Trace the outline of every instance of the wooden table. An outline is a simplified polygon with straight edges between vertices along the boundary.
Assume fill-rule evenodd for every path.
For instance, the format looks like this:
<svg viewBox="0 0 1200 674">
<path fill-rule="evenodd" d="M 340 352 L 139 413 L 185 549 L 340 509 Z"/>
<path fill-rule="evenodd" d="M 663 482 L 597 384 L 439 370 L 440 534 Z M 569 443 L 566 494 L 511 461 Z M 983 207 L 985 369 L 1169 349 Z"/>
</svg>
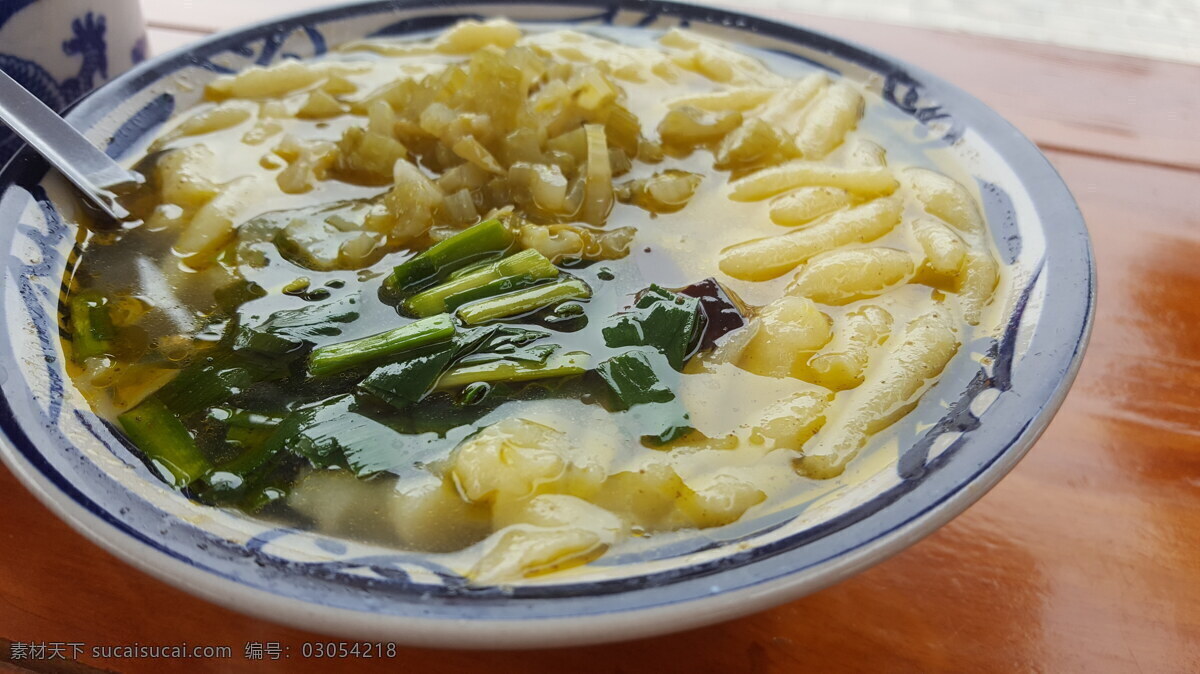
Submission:
<svg viewBox="0 0 1200 674">
<path fill-rule="evenodd" d="M 978 504 L 921 543 L 844 583 L 776 609 L 703 629 L 628 644 L 537 652 L 457 652 L 403 649 L 385 667 L 410 672 L 549 672 L 1034 671 L 1200 671 L 1200 333 L 1200 275 L 1200 68 L 993 39 L 795 15 L 780 16 L 892 53 L 956 82 L 997 109 L 1043 147 L 1080 202 L 1093 237 L 1100 275 L 1098 316 L 1091 346 L 1075 387 L 1048 431 L 1024 461 Z M 210 644 L 234 647 L 229 661 L 84 660 L 75 670 L 295 671 L 303 662 L 242 659 L 245 642 L 276 642 L 293 647 L 321 637 L 220 609 L 136 571 L 76 534 L 31 497 L 9 473 L 0 468 L 0 636 L 11 641 L 59 641 L 98 644 Z M 205 1 L 147 0 L 155 50 L 179 46 L 207 32 L 315 3 L 310 0 Z M 0 672 L 15 665 L 58 671 L 26 660 L 6 665 L 0 641 Z"/>
</svg>

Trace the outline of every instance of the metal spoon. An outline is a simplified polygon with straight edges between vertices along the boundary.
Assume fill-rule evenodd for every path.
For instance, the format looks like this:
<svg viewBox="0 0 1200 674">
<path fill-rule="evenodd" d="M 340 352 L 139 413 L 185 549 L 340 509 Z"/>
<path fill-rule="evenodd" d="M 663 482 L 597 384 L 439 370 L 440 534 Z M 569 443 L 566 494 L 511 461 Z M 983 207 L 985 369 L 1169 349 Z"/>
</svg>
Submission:
<svg viewBox="0 0 1200 674">
<path fill-rule="evenodd" d="M 118 196 L 134 189 L 146 182 L 142 174 L 123 168 L 91 143 L 69 124 L 5 73 L 0 70 L 0 119 L 52 164 L 104 213 L 119 222 L 131 214 L 118 200 Z"/>
</svg>

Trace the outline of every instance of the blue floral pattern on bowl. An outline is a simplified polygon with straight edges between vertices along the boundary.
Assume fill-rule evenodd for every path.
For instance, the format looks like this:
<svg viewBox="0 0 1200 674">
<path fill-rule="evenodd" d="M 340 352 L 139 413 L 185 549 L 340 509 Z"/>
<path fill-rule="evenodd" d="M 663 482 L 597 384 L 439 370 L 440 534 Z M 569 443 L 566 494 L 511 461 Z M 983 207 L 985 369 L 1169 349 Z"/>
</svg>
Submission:
<svg viewBox="0 0 1200 674">
<path fill-rule="evenodd" d="M 189 52 L 146 64 L 114 82 L 76 108 L 70 119 L 117 158 L 132 155 L 170 115 L 198 100 L 198 82 L 248 66 L 322 54 L 331 46 L 363 36 L 423 36 L 463 19 L 504 15 L 531 27 L 565 25 L 623 37 L 685 25 L 741 45 L 752 53 L 822 67 L 870 84 L 884 100 L 910 116 L 921 133 L 920 147 L 953 153 L 978 182 L 996 242 L 1013 270 L 1006 326 L 998 338 L 972 344 L 951 364 L 938 388 L 894 434 L 901 449 L 897 464 L 822 505 L 805 505 L 720 529 L 666 536 L 591 564 L 586 571 L 513 588 L 475 587 L 428 557 L 320 536 L 197 505 L 163 487 L 119 434 L 93 413 L 65 376 L 57 333 L 59 283 L 77 253 L 67 189 L 37 158 L 24 154 L 3 173 L 0 221 L 18 224 L 0 232 L 5 290 L 0 315 L 12 338 L 0 351 L 0 453 L 19 476 L 47 503 L 93 539 L 155 575 L 222 603 L 269 618 L 354 636 L 375 635 L 425 645 L 530 646 L 608 640 L 674 630 L 727 618 L 826 586 L 911 543 L 967 507 L 1016 463 L 1049 420 L 1074 376 L 1091 324 L 1095 275 L 1085 228 L 1074 202 L 1049 164 L 1027 140 L 985 106 L 952 86 L 899 62 L 817 33 L 735 13 L 666 2 L 471 2 L 419 1 L 406 3 L 366 2 L 292 17 L 208 39 Z"/>
<path fill-rule="evenodd" d="M 146 38 L 139 26 L 135 41 L 125 44 L 129 39 L 128 30 L 119 30 L 117 40 L 113 39 L 108 15 L 69 3 L 28 0 L 0 0 L 0 35 L 10 39 L 0 41 L 0 68 L 54 110 L 63 111 L 110 77 L 110 59 L 121 71 L 146 59 Z M 28 45 L 12 54 L 16 31 L 28 28 L 28 24 L 37 24 L 39 41 L 55 33 L 45 24 L 55 19 L 62 20 L 67 36 L 55 51 L 54 45 L 43 46 L 37 54 L 30 53 Z M 0 123 L 0 167 L 20 146 L 22 142 Z M 65 57 L 72 65 L 71 75 L 56 77 L 50 70 L 61 69 L 60 63 Z M 115 18 L 121 22 L 133 21 L 140 24 L 140 15 L 132 17 L 122 15 Z M 124 8 L 114 4 L 110 9 L 128 10 L 128 3 Z M 113 50 L 125 49 L 128 53 L 116 54 Z M 5 36 L 6 24 L 11 35 Z"/>
</svg>

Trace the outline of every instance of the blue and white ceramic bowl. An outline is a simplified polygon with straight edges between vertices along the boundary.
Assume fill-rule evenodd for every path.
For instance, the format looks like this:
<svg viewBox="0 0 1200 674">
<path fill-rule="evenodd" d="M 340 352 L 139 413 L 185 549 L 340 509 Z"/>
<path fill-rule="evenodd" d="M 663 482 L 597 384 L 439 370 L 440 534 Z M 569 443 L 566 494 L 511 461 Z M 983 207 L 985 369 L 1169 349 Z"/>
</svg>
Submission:
<svg viewBox="0 0 1200 674">
<path fill-rule="evenodd" d="M 1047 424 L 1073 380 L 1090 329 L 1095 288 L 1093 261 L 1083 220 L 1059 176 L 1031 143 L 990 109 L 949 83 L 882 55 L 806 29 L 725 11 L 672 3 L 619 0 L 488 2 L 414 0 L 360 3 L 299 15 L 211 37 L 188 49 L 150 61 L 108 84 L 72 111 L 70 121 L 115 157 L 127 157 L 145 145 L 163 119 L 197 101 L 207 79 L 251 65 L 320 54 L 338 43 L 367 36 L 424 36 L 466 17 L 506 16 L 531 28 L 563 24 L 600 33 L 663 30 L 681 25 L 732 42 L 782 68 L 820 66 L 858 80 L 911 118 L 921 151 L 947 153 L 979 186 L 999 251 L 1011 266 L 1005 311 L 1007 322 L 998 339 L 969 345 L 895 435 L 899 461 L 817 503 L 755 518 L 721 530 L 671 537 L 632 553 L 608 555 L 580 573 L 508 590 L 475 588 L 420 556 L 291 530 L 189 502 L 154 477 L 113 429 L 95 415 L 65 375 L 56 324 L 60 282 L 77 240 L 64 185 L 38 158 L 22 154 L 0 177 L 0 246 L 3 274 L 0 319 L 7 336 L 0 344 L 0 452 L 9 466 L 40 499 L 84 534 L 134 565 L 209 600 L 258 616 L 325 632 L 437 646 L 517 648 L 607 641 L 685 629 L 766 608 L 835 583 L 915 542 L 972 504 L 1016 464 Z"/>
<path fill-rule="evenodd" d="M 145 59 L 147 54 L 146 36 L 138 0 L 0 0 L 0 69 L 12 77 L 53 109 L 61 111 L 102 84 Z M 22 146 L 20 140 L 0 123 L 0 167 Z"/>
</svg>

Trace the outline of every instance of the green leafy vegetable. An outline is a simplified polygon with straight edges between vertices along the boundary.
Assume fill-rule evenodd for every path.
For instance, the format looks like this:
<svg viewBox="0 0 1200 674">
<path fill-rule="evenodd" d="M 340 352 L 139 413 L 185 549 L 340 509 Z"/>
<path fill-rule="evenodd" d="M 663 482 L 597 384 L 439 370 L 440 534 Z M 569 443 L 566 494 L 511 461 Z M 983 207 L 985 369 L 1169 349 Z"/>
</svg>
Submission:
<svg viewBox="0 0 1200 674">
<path fill-rule="evenodd" d="M 193 489 L 204 500 L 215 503 L 232 503 L 249 512 L 257 512 L 271 503 L 286 497 L 301 465 L 308 462 L 275 446 L 268 449 L 265 442 L 258 445 L 237 461 L 222 465 L 203 480 L 193 485 Z"/>
<path fill-rule="evenodd" d="M 477 365 L 505 360 L 535 364 L 544 363 L 559 347 L 553 344 L 530 344 L 547 336 L 546 332 L 499 325 L 461 330 L 452 341 L 412 352 L 402 359 L 376 369 L 360 385 L 360 389 L 402 409 L 421 400 L 434 388 L 443 372 L 452 364 L 456 366 Z"/>
<path fill-rule="evenodd" d="M 649 354 L 640 350 L 631 350 L 606 360 L 597 367 L 597 372 L 613 392 L 616 400 L 614 407 L 619 410 L 626 410 L 640 404 L 668 402 L 675 399 L 675 393 L 659 379 L 654 367 L 651 363 L 651 358 L 659 359 L 657 354 Z"/>
<path fill-rule="evenodd" d="M 483 351 L 466 356 L 457 361 L 458 366 L 480 365 L 501 360 L 520 362 L 531 364 L 545 363 L 550 356 L 559 350 L 560 346 L 556 344 L 533 344 L 535 345 L 521 346 L 509 345 L 490 351 Z"/>
<path fill-rule="evenodd" d="M 217 305 L 217 315 L 227 316 L 233 313 L 245 303 L 265 296 L 269 293 L 257 283 L 243 279 L 237 279 L 222 287 L 215 290 L 213 294 Z"/>
<path fill-rule="evenodd" d="M 244 450 L 248 450 L 261 444 L 267 439 L 273 430 L 273 426 L 269 427 L 257 427 L 232 426 L 227 429 L 225 440 L 227 444 L 235 446 Z"/>
<path fill-rule="evenodd" d="M 229 429 L 235 438 L 247 438 L 242 440 L 244 451 L 234 459 L 219 466 L 207 479 L 207 491 L 211 494 L 222 492 L 232 492 L 238 490 L 259 475 L 265 472 L 263 469 L 279 450 L 279 446 L 268 446 L 275 429 L 242 429 L 237 427 Z"/>
<path fill-rule="evenodd" d="M 692 430 L 687 412 L 676 396 L 675 391 L 660 378 L 660 373 L 669 373 L 675 380 L 679 375 L 671 370 L 666 357 L 659 352 L 647 349 L 632 349 L 604 361 L 595 369 L 612 393 L 614 410 L 630 410 L 629 418 L 634 419 L 644 442 L 656 445 L 669 442 Z"/>
<path fill-rule="evenodd" d="M 480 223 L 436 244 L 396 267 L 385 282 L 385 287 L 392 292 L 411 291 L 447 277 L 453 272 L 473 263 L 502 256 L 514 244 L 514 236 L 500 220 L 492 219 Z"/>
<path fill-rule="evenodd" d="M 455 334 L 455 325 L 449 314 L 441 314 L 413 322 L 366 338 L 320 347 L 314 350 L 309 357 L 309 370 L 313 376 L 325 376 L 376 360 L 449 339 Z"/>
<path fill-rule="evenodd" d="M 322 468 L 342 464 L 344 460 L 343 443 L 353 444 L 363 439 L 364 435 L 376 434 L 380 430 L 372 419 L 369 425 L 359 415 L 349 413 L 354 400 L 352 395 L 342 395 L 306 406 L 293 412 L 282 421 L 264 447 L 269 455 L 284 449 L 307 459 L 314 467 Z"/>
<path fill-rule="evenodd" d="M 286 374 L 286 363 L 278 361 L 272 362 L 247 353 L 224 352 L 202 358 L 182 370 L 179 375 L 165 385 L 156 393 L 156 397 L 168 408 L 179 415 L 185 415 L 220 404 L 255 383 L 277 378 Z"/>
<path fill-rule="evenodd" d="M 248 350 L 271 356 L 282 356 L 295 353 L 322 336 L 336 336 L 343 333 L 338 324 L 352 322 L 359 317 L 357 297 L 348 297 L 339 300 L 274 312 L 264 319 L 252 314 L 240 316 L 233 328 L 233 349 L 238 350 Z"/>
<path fill-rule="evenodd" d="M 152 462 L 160 474 L 177 488 L 183 488 L 210 472 L 212 468 L 211 464 L 198 448 L 192 435 L 179 418 L 158 399 L 150 398 L 119 416 L 118 420 L 128 437 Z"/>
<path fill-rule="evenodd" d="M 220 470 L 233 472 L 240 476 L 246 475 L 262 463 L 253 457 L 274 431 L 284 417 L 283 415 L 265 414 L 243 409 L 227 407 L 215 407 L 210 409 L 207 416 L 208 420 L 225 426 L 225 446 L 236 448 L 239 452 L 237 458 L 220 466 Z"/>
<path fill-rule="evenodd" d="M 681 370 L 704 326 L 704 316 L 699 299 L 673 293 L 655 285 L 640 293 L 631 310 L 611 316 L 602 331 L 607 346 L 615 348 L 638 346 L 649 346 L 657 349 L 666 356 L 672 368 Z"/>
<path fill-rule="evenodd" d="M 549 336 L 545 331 L 501 324 L 487 325 L 460 329 L 455 338 L 455 357 L 460 358 L 466 355 L 482 352 L 493 352 L 504 349 L 520 347 Z"/>
<path fill-rule="evenodd" d="M 454 345 L 448 342 L 442 345 L 413 354 L 403 360 L 380 367 L 375 370 L 359 384 L 360 389 L 377 397 L 398 408 L 402 409 L 421 400 L 433 389 L 439 377 L 450 363 L 454 354 Z"/>
<path fill-rule="evenodd" d="M 497 324 L 460 330 L 451 342 L 417 351 L 400 360 L 378 368 L 360 384 L 360 389 L 402 409 L 421 400 L 434 388 L 452 388 L 474 382 L 518 381 L 581 374 L 586 371 L 586 353 L 572 353 L 556 359 L 551 357 L 561 348 L 556 344 L 534 344 L 547 336 L 547 332 Z"/>
<path fill-rule="evenodd" d="M 268 442 L 284 419 L 284 415 L 266 414 L 235 408 L 217 407 L 209 410 L 208 420 L 227 425 L 225 440 L 227 446 L 231 445 L 240 450 L 236 457 L 219 465 L 194 487 L 201 498 L 209 502 L 230 502 L 242 497 L 260 501 L 251 509 L 256 510 L 271 499 L 265 497 L 265 491 L 281 462 L 278 454 L 279 446 L 266 447 Z"/>
<path fill-rule="evenodd" d="M 341 395 L 296 410 L 284 420 L 267 443 L 265 450 L 272 453 L 285 449 L 309 460 L 315 468 L 346 465 L 361 478 L 412 461 L 427 454 L 429 448 L 447 443 L 435 434 L 414 435 L 401 433 L 387 425 L 362 413 L 354 395 Z"/>
<path fill-rule="evenodd" d="M 243 409 L 228 407 L 215 407 L 209 410 L 208 418 L 234 428 L 258 429 L 273 428 L 283 419 L 282 415 L 266 414 Z"/>
<path fill-rule="evenodd" d="M 549 336 L 547 332 L 497 324 L 464 330 L 455 353 L 455 365 L 476 365 L 505 359 L 529 362 L 544 362 L 546 358 L 558 348 L 555 344 L 540 344 L 529 346 L 535 342 Z"/>
</svg>

